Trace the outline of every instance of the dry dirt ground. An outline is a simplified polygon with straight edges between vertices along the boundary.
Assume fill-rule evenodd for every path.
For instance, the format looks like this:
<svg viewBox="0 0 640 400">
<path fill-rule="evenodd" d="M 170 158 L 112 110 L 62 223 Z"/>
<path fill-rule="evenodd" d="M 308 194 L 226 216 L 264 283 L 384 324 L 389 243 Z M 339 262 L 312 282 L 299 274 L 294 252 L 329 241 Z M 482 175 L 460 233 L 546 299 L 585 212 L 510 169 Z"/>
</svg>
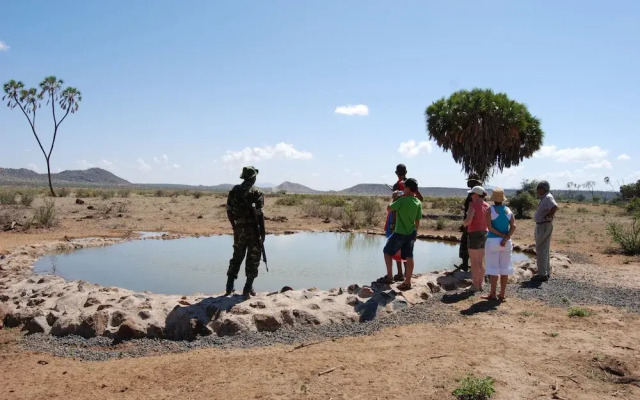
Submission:
<svg viewBox="0 0 640 400">
<path fill-rule="evenodd" d="M 252 398 L 259 399 L 374 399 L 378 398 L 449 399 L 459 380 L 468 374 L 495 378 L 496 399 L 640 399 L 640 387 L 628 382 L 640 375 L 640 315 L 618 308 L 588 307 L 592 314 L 583 318 L 569 318 L 566 308 L 551 307 L 542 303 L 512 298 L 489 312 L 458 313 L 465 310 L 482 309 L 479 298 L 470 298 L 448 306 L 458 317 L 446 325 L 420 324 L 390 328 L 369 336 L 331 340 L 299 349 L 289 346 L 229 350 L 203 349 L 185 353 L 101 362 L 86 362 L 25 351 L 20 344 L 21 333 L 18 328 L 0 330 L 0 399 L 90 398 L 95 399 Z M 222 196 L 162 198 L 134 196 L 124 199 L 86 199 L 85 205 L 76 205 L 73 198 L 56 199 L 61 223 L 57 228 L 0 233 L 0 255 L 20 245 L 67 237 L 124 236 L 139 230 L 162 231 L 190 234 L 229 233 Z M 620 209 L 611 206 L 562 204 L 555 224 L 552 249 L 572 256 L 575 264 L 557 275 L 609 286 L 640 287 L 638 276 L 639 258 L 616 255 L 605 231 L 607 221 L 626 220 Z M 268 198 L 266 209 L 267 217 L 287 217 L 285 222 L 268 221 L 268 232 L 303 229 L 334 230 L 342 225 L 339 219 L 308 218 L 303 207 L 277 206 L 274 198 Z M 533 243 L 533 222 L 519 220 L 515 240 L 523 245 Z M 457 222 L 446 222 L 444 231 L 435 231 L 435 221 L 426 221 L 422 228 L 423 233 L 456 234 Z M 32 210 L 15 206 L 12 212 L 28 215 Z"/>
</svg>

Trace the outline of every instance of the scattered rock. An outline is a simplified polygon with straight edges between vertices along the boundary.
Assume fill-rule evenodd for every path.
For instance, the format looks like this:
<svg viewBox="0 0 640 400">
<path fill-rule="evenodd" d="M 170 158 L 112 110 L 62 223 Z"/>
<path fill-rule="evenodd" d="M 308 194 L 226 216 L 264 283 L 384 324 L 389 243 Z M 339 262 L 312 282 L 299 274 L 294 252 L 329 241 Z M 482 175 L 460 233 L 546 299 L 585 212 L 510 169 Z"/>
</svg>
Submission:
<svg viewBox="0 0 640 400">
<path fill-rule="evenodd" d="M 85 308 L 97 305 L 98 305 L 102 302 L 100 300 L 94 297 L 88 297 L 84 305 Z"/>
<path fill-rule="evenodd" d="M 257 314 L 253 316 L 253 320 L 257 329 L 259 332 L 264 331 L 273 332 L 279 329 L 282 325 L 275 317 L 268 315 L 261 314 Z"/>
<path fill-rule="evenodd" d="M 80 205 L 85 204 L 85 201 L 79 198 L 76 198 L 75 203 L 76 204 Z"/>
<path fill-rule="evenodd" d="M 368 298 L 373 296 L 374 292 L 370 287 L 364 286 L 357 293 L 359 297 L 364 298 Z"/>
<path fill-rule="evenodd" d="M 95 207 L 91 205 L 86 208 L 89 210 L 95 210 Z"/>
<path fill-rule="evenodd" d="M 31 319 L 26 322 L 22 330 L 27 332 L 27 334 L 42 333 L 48 334 L 50 332 L 51 328 L 45 316 L 40 316 Z"/>
<path fill-rule="evenodd" d="M 220 322 L 220 320 L 212 321 L 207 325 L 219 336 L 226 336 L 235 335 L 243 330 L 243 325 L 234 319 L 226 318 Z"/>
<path fill-rule="evenodd" d="M 358 294 L 361 288 L 360 287 L 358 284 L 352 284 L 348 286 L 347 291 L 350 294 Z"/>
<path fill-rule="evenodd" d="M 289 286 L 284 286 L 280 291 L 280 293 L 282 293 L 293 290 L 294 289 Z"/>
<path fill-rule="evenodd" d="M 267 307 L 263 301 L 256 301 L 251 303 L 250 302 L 250 307 L 254 308 L 263 309 Z"/>
<path fill-rule="evenodd" d="M 131 320 L 125 320 L 119 327 L 114 337 L 118 341 L 128 340 L 132 339 L 141 338 L 145 336 L 146 331 L 133 321 Z"/>
</svg>

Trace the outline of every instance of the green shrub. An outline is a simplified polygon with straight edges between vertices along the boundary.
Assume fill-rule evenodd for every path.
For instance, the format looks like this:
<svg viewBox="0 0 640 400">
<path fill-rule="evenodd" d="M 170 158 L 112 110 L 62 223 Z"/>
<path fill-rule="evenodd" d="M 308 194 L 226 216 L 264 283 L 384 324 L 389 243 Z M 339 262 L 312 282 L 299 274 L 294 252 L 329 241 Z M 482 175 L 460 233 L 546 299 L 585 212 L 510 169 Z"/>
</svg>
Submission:
<svg viewBox="0 0 640 400">
<path fill-rule="evenodd" d="M 12 190 L 6 189 L 0 189 L 0 205 L 12 205 L 17 204 L 16 197 L 16 192 Z"/>
<path fill-rule="evenodd" d="M 632 198 L 628 203 L 626 207 L 627 212 L 631 214 L 636 214 L 640 213 L 640 198 Z"/>
<path fill-rule="evenodd" d="M 20 204 L 21 204 L 25 206 L 31 206 L 31 205 L 34 200 L 36 196 L 36 192 L 32 190 L 25 190 L 20 192 Z"/>
<path fill-rule="evenodd" d="M 597 204 L 601 202 L 602 201 L 602 197 L 595 195 L 593 196 L 592 197 L 592 202 Z"/>
<path fill-rule="evenodd" d="M 568 316 L 571 317 L 585 317 L 589 315 L 590 315 L 589 311 L 583 308 L 579 307 L 570 307 L 568 311 Z"/>
<path fill-rule="evenodd" d="M 297 206 L 301 204 L 302 204 L 302 196 L 295 194 L 291 195 L 285 195 L 281 197 L 280 197 L 276 200 L 275 204 L 281 206 Z"/>
<path fill-rule="evenodd" d="M 192 194 L 195 199 L 199 199 L 202 195 L 202 192 L 200 191 L 194 191 Z"/>
<path fill-rule="evenodd" d="M 63 188 L 58 189 L 56 195 L 59 197 L 66 197 L 70 195 L 71 191 L 70 189 L 66 187 L 61 187 Z"/>
<path fill-rule="evenodd" d="M 167 195 L 165 191 L 161 189 L 157 189 L 154 194 L 156 198 L 157 197 L 165 197 Z"/>
<path fill-rule="evenodd" d="M 305 214 L 306 215 L 313 218 L 331 219 L 340 218 L 343 210 L 338 208 L 325 205 L 319 203 L 321 202 L 317 199 L 302 204 L 302 209 Z"/>
<path fill-rule="evenodd" d="M 609 223 L 607 230 L 613 241 L 619 245 L 624 253 L 628 255 L 635 255 L 640 254 L 640 216 L 636 215 L 631 225 L 627 230 L 622 224 L 615 222 Z"/>
<path fill-rule="evenodd" d="M 37 226 L 49 228 L 58 225 L 57 215 L 57 211 L 55 207 L 55 201 L 49 198 L 45 198 L 44 205 L 37 207 L 34 213 L 33 221 Z"/>
<path fill-rule="evenodd" d="M 446 197 L 439 197 L 430 199 L 432 209 L 437 209 L 442 210 L 448 213 L 453 213 L 457 214 L 461 212 L 463 203 L 463 200 L 458 198 Z"/>
<path fill-rule="evenodd" d="M 129 198 L 131 194 L 131 189 L 127 188 L 123 188 L 118 190 L 118 196 L 122 198 Z"/>
<path fill-rule="evenodd" d="M 438 230 L 442 230 L 445 228 L 446 224 L 446 222 L 444 218 L 439 218 L 436 220 L 435 229 Z"/>
<path fill-rule="evenodd" d="M 584 207 L 578 207 L 576 211 L 579 213 L 586 213 L 589 211 Z"/>
<path fill-rule="evenodd" d="M 364 217 L 364 221 L 367 226 L 369 226 L 380 223 L 382 221 L 381 212 L 382 208 L 380 204 L 376 198 L 370 197 L 360 197 L 355 200 L 353 208 L 354 206 L 354 210 L 362 213 Z"/>
<path fill-rule="evenodd" d="M 493 385 L 494 381 L 491 377 L 479 378 L 469 375 L 461 380 L 458 387 L 453 391 L 453 395 L 459 400 L 485 400 L 490 398 L 495 392 Z"/>
<path fill-rule="evenodd" d="M 346 200 L 343 196 L 335 195 L 324 195 L 319 198 L 320 199 L 319 204 L 324 205 L 332 207 L 342 207 L 346 204 Z"/>
<path fill-rule="evenodd" d="M 343 206 L 342 212 L 342 217 L 341 215 L 342 223 L 342 227 L 347 229 L 354 228 L 358 228 L 359 224 L 358 223 L 358 214 L 353 204 L 348 203 Z"/>
<path fill-rule="evenodd" d="M 520 219 L 526 217 L 527 213 L 535 207 L 535 199 L 528 191 L 524 191 L 511 198 L 509 202 L 509 206 L 514 212 L 516 218 Z"/>
<path fill-rule="evenodd" d="M 83 198 L 92 197 L 96 197 L 96 191 L 89 189 L 85 188 L 81 188 L 76 190 L 76 196 L 80 198 L 85 197 Z"/>
<path fill-rule="evenodd" d="M 99 193 L 99 197 L 100 195 L 101 199 L 106 200 L 113 198 L 115 195 L 115 191 L 113 190 L 102 190 Z"/>
</svg>

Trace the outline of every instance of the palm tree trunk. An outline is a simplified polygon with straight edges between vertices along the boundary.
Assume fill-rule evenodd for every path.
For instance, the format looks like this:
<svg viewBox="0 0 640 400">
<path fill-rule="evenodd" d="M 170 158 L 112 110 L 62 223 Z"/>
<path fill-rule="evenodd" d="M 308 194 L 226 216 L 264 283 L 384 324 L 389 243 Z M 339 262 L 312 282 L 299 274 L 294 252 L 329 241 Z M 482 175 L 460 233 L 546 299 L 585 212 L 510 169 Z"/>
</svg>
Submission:
<svg viewBox="0 0 640 400">
<path fill-rule="evenodd" d="M 56 194 L 52 186 L 51 174 L 50 169 L 50 163 L 48 158 L 46 158 L 47 167 L 48 181 L 51 194 L 52 197 L 56 197 Z"/>
</svg>

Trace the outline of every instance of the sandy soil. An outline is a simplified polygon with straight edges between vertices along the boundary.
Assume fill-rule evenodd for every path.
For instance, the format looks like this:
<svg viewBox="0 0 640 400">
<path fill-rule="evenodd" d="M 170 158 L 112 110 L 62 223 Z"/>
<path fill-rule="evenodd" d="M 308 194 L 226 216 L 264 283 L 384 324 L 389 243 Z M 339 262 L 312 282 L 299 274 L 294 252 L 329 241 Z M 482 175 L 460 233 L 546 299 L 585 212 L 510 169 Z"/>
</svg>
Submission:
<svg viewBox="0 0 640 400">
<path fill-rule="evenodd" d="M 0 329 L 0 399 L 88 398 L 109 399 L 229 398 L 234 397 L 272 399 L 304 398 L 323 399 L 381 398 L 450 399 L 459 379 L 470 373 L 495 378 L 496 399 L 640 399 L 640 388 L 631 384 L 614 383 L 617 378 L 611 371 L 623 369 L 626 375 L 640 376 L 640 316 L 620 309 L 591 307 L 592 315 L 585 318 L 569 318 L 565 309 L 555 308 L 539 303 L 511 298 L 496 309 L 465 316 L 448 325 L 420 324 L 387 329 L 371 336 L 328 341 L 296 350 L 289 346 L 234 350 L 205 349 L 179 354 L 91 363 L 27 352 L 20 347 L 21 332 L 17 329 Z M 126 236 L 137 230 L 165 231 L 190 234 L 229 233 L 222 196 L 163 198 L 134 196 L 128 199 L 87 199 L 87 204 L 76 205 L 73 198 L 58 199 L 60 226 L 50 230 L 32 229 L 24 233 L 0 232 L 0 253 L 6 253 L 16 246 L 67 237 L 107 236 Z M 626 219 L 618 208 L 601 205 L 563 205 L 555 225 L 552 249 L 570 254 L 579 264 L 558 273 L 566 276 L 612 286 L 640 287 L 637 275 L 639 258 L 611 254 L 612 246 L 604 229 L 608 221 Z M 303 229 L 333 229 L 341 227 L 341 221 L 306 217 L 301 207 L 275 206 L 275 199 L 269 197 L 265 215 L 287 217 L 285 222 L 268 222 L 268 232 Z M 533 222 L 520 220 L 515 240 L 523 244 L 533 243 Z M 435 222 L 423 223 L 423 233 L 456 234 L 457 222 L 448 222 L 444 231 L 435 231 Z M 484 310 L 476 297 L 449 306 L 456 310 Z M 15 213 L 30 214 L 30 210 L 16 207 Z M 118 204 L 128 204 L 118 212 Z"/>
</svg>

